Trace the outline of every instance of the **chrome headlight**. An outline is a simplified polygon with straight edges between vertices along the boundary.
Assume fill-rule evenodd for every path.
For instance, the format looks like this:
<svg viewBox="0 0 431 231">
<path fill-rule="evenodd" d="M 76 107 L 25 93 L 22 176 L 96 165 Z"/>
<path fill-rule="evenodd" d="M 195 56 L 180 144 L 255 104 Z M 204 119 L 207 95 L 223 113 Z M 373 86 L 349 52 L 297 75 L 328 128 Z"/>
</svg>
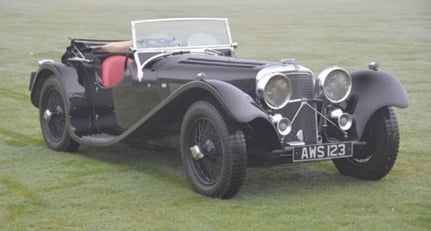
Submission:
<svg viewBox="0 0 431 231">
<path fill-rule="evenodd" d="M 320 91 L 321 91 L 326 99 L 333 103 L 339 103 L 345 100 L 349 96 L 352 86 L 352 81 L 350 76 L 344 69 L 337 67 L 331 67 L 324 70 L 319 74 L 318 79 Z"/>
<path fill-rule="evenodd" d="M 257 96 L 261 99 L 263 99 L 267 106 L 273 109 L 279 109 L 285 106 L 288 102 L 291 96 L 292 92 L 292 86 L 291 82 L 288 77 L 284 74 L 280 73 L 271 73 L 264 76 L 257 81 L 257 86 L 256 90 Z"/>
</svg>

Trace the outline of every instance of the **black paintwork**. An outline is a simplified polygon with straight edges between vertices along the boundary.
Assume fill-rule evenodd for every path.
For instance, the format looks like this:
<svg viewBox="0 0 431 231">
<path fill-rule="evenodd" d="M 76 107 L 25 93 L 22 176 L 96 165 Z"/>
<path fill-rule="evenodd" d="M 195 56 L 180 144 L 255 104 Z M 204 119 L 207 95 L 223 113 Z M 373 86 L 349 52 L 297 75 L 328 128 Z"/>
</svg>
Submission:
<svg viewBox="0 0 431 231">
<path fill-rule="evenodd" d="M 265 63 L 242 60 L 230 57 L 218 56 L 200 53 L 201 54 L 188 54 L 171 56 L 162 58 L 144 70 L 144 78 L 142 82 L 135 81 L 131 76 L 126 76 L 122 82 L 117 86 L 113 88 L 115 103 L 117 110 L 117 117 L 122 127 L 126 128 L 133 124 L 157 105 L 160 101 L 168 96 L 186 83 L 196 79 L 199 73 L 204 73 L 207 80 L 216 80 L 224 82 L 223 88 L 219 83 L 213 83 L 209 81 L 205 83 L 212 85 L 216 84 L 218 92 L 223 91 L 222 95 L 233 94 L 233 96 L 223 100 L 224 104 L 228 104 L 232 110 L 238 111 L 235 105 L 242 105 L 238 102 L 246 102 L 244 97 L 238 95 L 248 95 L 247 101 L 251 101 L 249 97 L 254 97 L 255 85 L 255 76 L 260 69 L 265 66 Z M 136 67 L 137 66 L 133 65 L 129 74 L 133 74 Z M 248 121 L 240 121 L 246 118 L 233 117 L 241 122 L 250 122 Z M 166 83 L 166 88 L 160 87 Z M 238 112 L 235 115 L 239 116 Z"/>
<path fill-rule="evenodd" d="M 393 75 L 385 71 L 363 70 L 351 72 L 352 81 L 351 104 L 355 106 L 352 112 L 355 119 L 358 136 L 361 137 L 366 124 L 369 119 L 375 111 L 385 106 L 396 106 L 402 108 L 406 108 L 409 103 L 407 92 L 398 79 Z"/>
<path fill-rule="evenodd" d="M 138 143 L 145 139 L 150 139 L 163 136 L 170 132 L 176 132 L 187 108 L 195 101 L 204 99 L 213 103 L 228 118 L 242 127 L 246 133 L 250 153 L 249 161 L 258 164 L 273 156 L 279 159 L 278 163 L 291 161 L 282 159 L 287 155 L 280 155 L 290 150 L 288 146 L 282 145 L 269 115 L 276 112 L 292 118 L 299 107 L 299 103 L 288 104 L 286 108 L 276 111 L 267 108 L 256 98 L 256 76 L 259 71 L 276 63 L 241 59 L 234 57 L 228 52 L 223 52 L 229 56 L 215 55 L 211 53 L 178 53 L 160 58 L 145 67 L 143 82 L 137 80 L 137 68 L 135 64 L 128 66 L 124 77 L 119 84 L 111 88 L 102 87 L 99 82 L 100 66 L 104 59 L 113 54 L 93 54 L 87 46 L 97 44 L 103 44 L 110 41 L 76 39 L 72 41 L 62 59 L 62 63 L 42 63 L 37 73 L 33 74 L 30 82 L 31 100 L 34 106 L 38 108 L 41 86 L 46 78 L 52 76 L 60 79 L 67 97 L 66 112 L 69 116 L 67 122 L 68 129 L 73 139 L 82 144 L 105 146 L 119 142 Z M 340 138 L 355 141 L 359 140 L 365 125 L 372 114 L 380 108 L 386 106 L 408 107 L 408 98 L 405 90 L 397 79 L 389 73 L 380 71 L 363 70 L 352 72 L 353 87 L 350 98 L 342 107 L 352 114 L 355 120 L 355 126 L 347 137 Z M 294 139 L 298 130 L 304 128 L 304 141 L 312 143 L 317 141 L 316 125 L 320 120 L 310 123 L 317 117 L 312 110 L 305 110 L 300 114 L 298 121 L 294 126 L 295 132 L 285 139 Z M 294 89 L 294 98 L 314 98 L 312 78 L 309 72 L 296 72 L 291 75 L 297 85 L 307 90 Z M 69 60 L 75 56 L 74 50 L 78 49 L 89 61 Z M 312 105 L 320 110 L 325 106 L 317 99 Z M 201 73 L 206 77 L 203 81 L 196 78 Z M 274 154 L 263 158 L 261 154 L 271 152 Z"/>
</svg>

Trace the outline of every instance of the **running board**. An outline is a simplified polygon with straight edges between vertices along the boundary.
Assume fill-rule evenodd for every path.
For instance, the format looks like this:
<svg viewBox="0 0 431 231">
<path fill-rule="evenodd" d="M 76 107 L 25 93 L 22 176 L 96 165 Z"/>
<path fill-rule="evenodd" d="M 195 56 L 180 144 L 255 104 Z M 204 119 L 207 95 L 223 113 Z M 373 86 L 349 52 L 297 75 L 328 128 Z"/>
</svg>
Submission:
<svg viewBox="0 0 431 231">
<path fill-rule="evenodd" d="M 83 136 L 80 138 L 88 142 L 97 143 L 104 142 L 108 142 L 113 140 L 118 137 L 105 133 L 98 133 L 100 134 L 95 134 Z"/>
</svg>

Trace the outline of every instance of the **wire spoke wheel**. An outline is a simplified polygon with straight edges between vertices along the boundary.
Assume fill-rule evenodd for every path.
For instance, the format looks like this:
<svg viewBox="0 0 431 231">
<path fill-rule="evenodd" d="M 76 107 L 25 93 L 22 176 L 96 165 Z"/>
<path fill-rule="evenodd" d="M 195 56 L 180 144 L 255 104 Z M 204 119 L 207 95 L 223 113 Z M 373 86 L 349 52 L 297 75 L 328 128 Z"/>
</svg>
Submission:
<svg viewBox="0 0 431 231">
<path fill-rule="evenodd" d="M 212 185 L 215 183 L 221 172 L 222 164 L 223 162 L 222 149 L 220 137 L 218 137 L 215 129 L 211 123 L 205 118 L 201 118 L 194 121 L 191 128 L 191 141 L 193 141 L 189 146 L 197 145 L 202 151 L 203 157 L 197 160 L 192 158 L 192 164 L 197 176 L 204 184 L 208 185 Z"/>
<path fill-rule="evenodd" d="M 236 132 L 229 132 L 228 126 L 220 112 L 211 103 L 204 101 L 198 101 L 190 106 L 184 117 L 181 129 L 181 155 L 188 179 L 195 191 L 208 196 L 222 198 L 229 198 L 235 195 L 239 190 L 245 177 L 246 167 L 246 148 L 244 134 L 239 130 L 232 129 Z"/>
<path fill-rule="evenodd" d="M 39 105 L 39 115 L 41 128 L 45 142 L 49 148 L 58 151 L 64 151 L 73 152 L 79 147 L 78 143 L 71 139 L 67 129 L 65 107 L 65 97 L 59 80 L 51 75 L 43 84 Z"/>
<path fill-rule="evenodd" d="M 44 120 L 48 129 L 47 130 L 47 135 L 54 141 L 59 141 L 62 135 L 65 131 L 65 124 L 64 105 L 61 99 L 60 93 L 54 88 L 50 88 L 46 94 L 48 99 L 47 100 L 46 110 L 43 110 L 44 114 Z M 47 117 L 47 114 L 50 114 L 49 117 Z"/>
</svg>

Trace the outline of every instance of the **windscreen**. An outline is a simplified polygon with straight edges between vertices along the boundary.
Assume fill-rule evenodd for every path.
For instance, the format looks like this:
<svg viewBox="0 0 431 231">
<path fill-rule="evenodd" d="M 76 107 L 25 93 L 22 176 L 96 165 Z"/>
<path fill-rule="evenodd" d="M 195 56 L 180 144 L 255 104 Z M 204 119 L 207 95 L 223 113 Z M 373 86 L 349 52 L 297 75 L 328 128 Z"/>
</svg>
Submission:
<svg viewBox="0 0 431 231">
<path fill-rule="evenodd" d="M 227 21 L 226 19 L 173 19 L 171 20 L 158 20 L 136 21 L 132 23 L 133 31 L 133 44 L 135 49 L 156 48 L 202 47 L 229 46 L 231 42 Z"/>
</svg>

